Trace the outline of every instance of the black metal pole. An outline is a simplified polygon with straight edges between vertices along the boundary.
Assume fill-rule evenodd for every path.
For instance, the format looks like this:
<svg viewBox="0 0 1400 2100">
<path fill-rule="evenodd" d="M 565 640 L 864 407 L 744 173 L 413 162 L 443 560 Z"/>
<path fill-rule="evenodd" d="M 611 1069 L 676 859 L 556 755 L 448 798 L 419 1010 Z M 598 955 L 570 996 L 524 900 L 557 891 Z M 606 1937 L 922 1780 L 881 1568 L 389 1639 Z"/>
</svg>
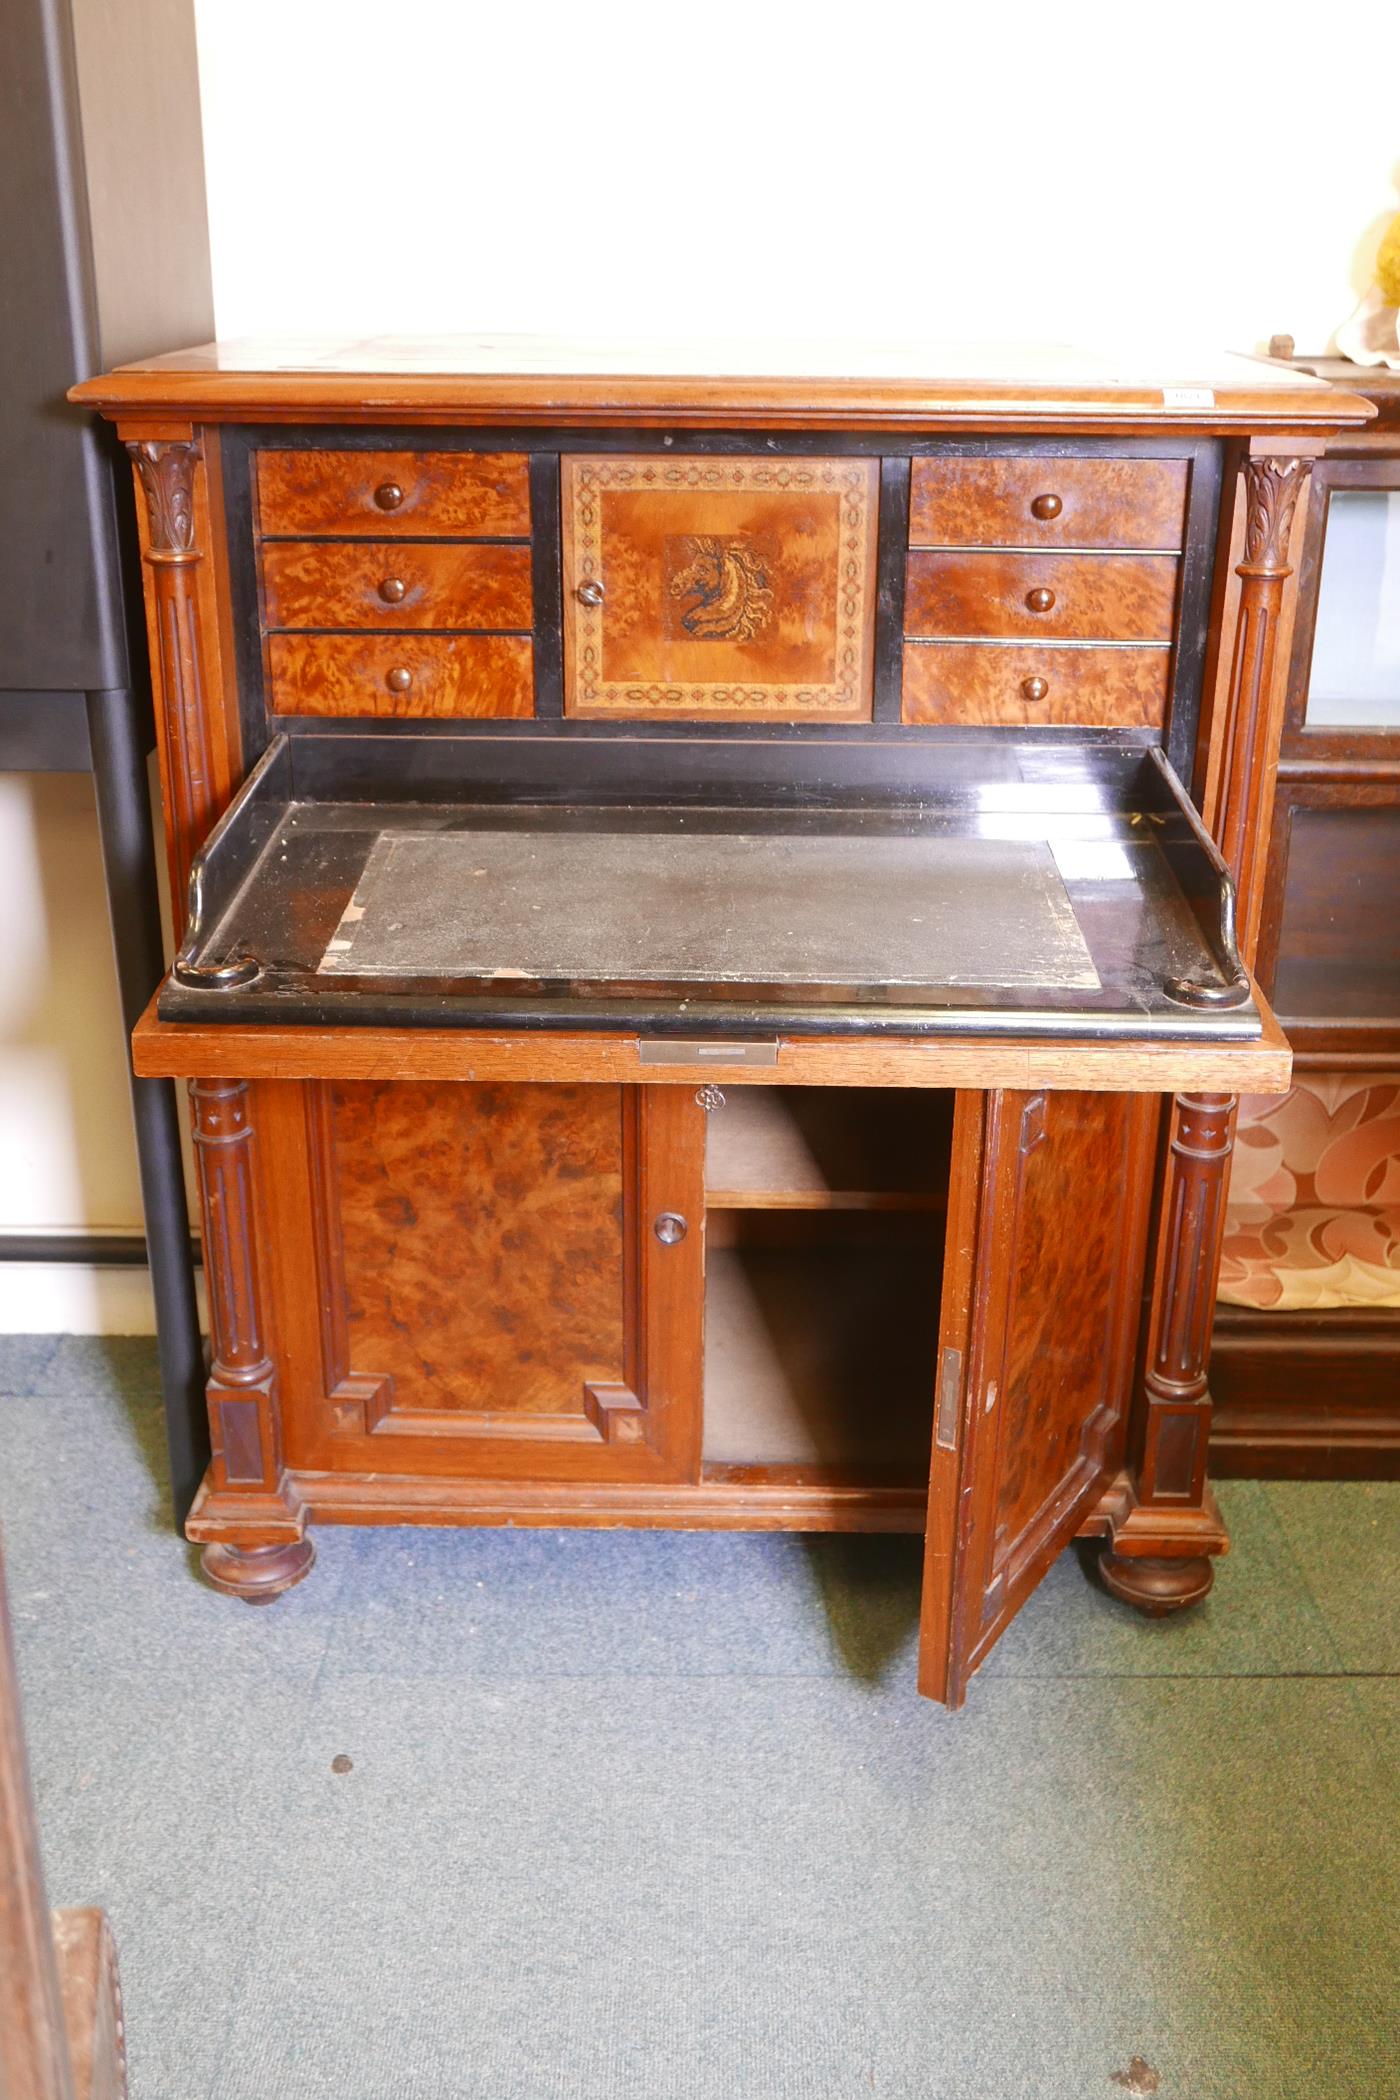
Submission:
<svg viewBox="0 0 1400 2100">
<path fill-rule="evenodd" d="M 209 1459 L 205 1394 L 206 1362 L 198 1315 L 175 1090 L 171 1082 L 138 1078 L 132 1073 L 131 1086 L 150 1269 L 155 1306 L 175 1520 L 182 1525 Z M 128 1036 L 163 975 L 164 960 L 145 756 L 149 745 L 136 695 L 117 688 L 86 695 L 92 760 L 122 1014 Z"/>
</svg>

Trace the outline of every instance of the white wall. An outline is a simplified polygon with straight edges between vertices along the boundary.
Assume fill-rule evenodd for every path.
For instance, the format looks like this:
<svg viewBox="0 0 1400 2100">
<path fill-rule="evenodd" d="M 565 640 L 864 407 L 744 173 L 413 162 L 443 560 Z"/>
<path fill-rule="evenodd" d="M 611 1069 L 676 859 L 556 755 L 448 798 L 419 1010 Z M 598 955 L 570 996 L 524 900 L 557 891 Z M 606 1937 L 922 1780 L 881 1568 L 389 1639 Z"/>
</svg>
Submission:
<svg viewBox="0 0 1400 2100">
<path fill-rule="evenodd" d="M 1362 290 L 1380 227 L 1398 204 L 1400 13 L 1392 0 L 1358 0 L 1341 15 L 1283 5 L 992 5 L 952 10 L 875 0 L 839 8 L 722 0 L 697 5 L 521 4 L 484 0 L 196 0 L 216 304 L 221 334 L 569 329 L 608 334 L 735 333 L 1165 341 L 1248 348 L 1281 331 L 1319 349 Z M 0 893 L 17 916 L 16 961 L 0 981 L 0 1228 L 132 1226 L 139 1216 L 99 870 L 86 783 L 0 780 Z M 0 1326 L 143 1327 L 150 1309 L 133 1282 L 0 1268 Z"/>
<path fill-rule="evenodd" d="M 1187 334 L 1210 345 L 1246 348 L 1282 330 L 1317 348 L 1353 303 L 1352 254 L 1396 199 L 1400 14 L 1391 0 L 1362 0 L 1338 16 L 1283 0 L 961 5 L 723 0 L 636 6 L 595 0 L 196 0 L 217 305 L 220 331 L 551 329 L 1033 337 Z"/>
</svg>

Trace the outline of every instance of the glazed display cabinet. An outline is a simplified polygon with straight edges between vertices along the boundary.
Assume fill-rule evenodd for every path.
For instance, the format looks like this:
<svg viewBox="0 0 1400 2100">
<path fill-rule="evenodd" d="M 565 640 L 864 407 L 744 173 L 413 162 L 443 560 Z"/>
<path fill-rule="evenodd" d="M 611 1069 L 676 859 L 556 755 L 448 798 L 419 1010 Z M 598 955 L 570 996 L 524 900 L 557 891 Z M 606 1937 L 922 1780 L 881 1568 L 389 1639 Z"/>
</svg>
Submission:
<svg viewBox="0 0 1400 2100">
<path fill-rule="evenodd" d="M 1388 1477 L 1400 1472 L 1400 376 L 1318 359 L 1302 367 L 1371 398 L 1378 418 L 1367 430 L 1337 438 L 1314 468 L 1306 511 L 1297 520 L 1299 600 L 1293 632 L 1257 969 L 1295 1050 L 1295 1083 L 1287 1097 L 1246 1102 L 1241 1117 L 1221 1284 L 1215 1462 L 1223 1473 Z"/>
<path fill-rule="evenodd" d="M 323 1523 L 610 1525 L 912 1530 L 927 1535 L 920 1685 L 951 1702 L 1054 1558 L 1076 1535 L 1100 1539 L 1109 1588 L 1153 1612 L 1203 1597 L 1226 1538 L 1206 1478 L 1209 1347 L 1236 1097 L 1286 1089 L 1290 1051 L 1252 975 L 1290 592 L 1289 529 L 1313 457 L 1368 406 L 1261 362 L 1138 380 L 1102 360 L 955 373 L 842 357 L 840 373 L 601 362 L 582 345 L 369 345 L 346 354 L 219 346 L 127 367 L 78 392 L 117 421 L 138 473 L 173 875 L 186 904 L 173 971 L 135 1036 L 139 1069 L 191 1081 L 211 1286 L 213 1462 L 188 1524 L 217 1586 L 260 1602 L 307 1575 Z"/>
</svg>

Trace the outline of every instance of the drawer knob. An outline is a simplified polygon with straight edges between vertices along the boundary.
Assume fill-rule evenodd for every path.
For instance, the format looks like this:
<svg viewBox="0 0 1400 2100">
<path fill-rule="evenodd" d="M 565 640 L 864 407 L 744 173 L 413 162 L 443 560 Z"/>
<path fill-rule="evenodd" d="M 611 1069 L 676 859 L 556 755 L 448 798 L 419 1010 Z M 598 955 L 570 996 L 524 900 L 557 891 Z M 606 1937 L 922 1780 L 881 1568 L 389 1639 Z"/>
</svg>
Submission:
<svg viewBox="0 0 1400 2100">
<path fill-rule="evenodd" d="M 1058 494 L 1044 493 L 1035 497 L 1031 504 L 1032 515 L 1039 520 L 1048 521 L 1055 519 L 1060 515 L 1063 507 L 1062 500 Z"/>
<path fill-rule="evenodd" d="M 397 604 L 402 602 L 406 596 L 407 586 L 403 579 L 396 577 L 387 577 L 378 585 L 378 595 L 385 604 Z"/>
<path fill-rule="evenodd" d="M 1021 682 L 1021 691 L 1027 701 L 1036 702 L 1044 700 L 1048 694 L 1049 688 L 1048 680 L 1041 676 L 1029 676 Z"/>
<path fill-rule="evenodd" d="M 1032 612 L 1043 613 L 1050 611 L 1056 603 L 1055 592 L 1047 587 L 1042 586 L 1034 588 L 1027 593 L 1025 603 Z"/>
<path fill-rule="evenodd" d="M 653 1228 L 656 1237 L 662 1244 L 673 1245 L 684 1239 L 688 1230 L 687 1220 L 677 1213 L 663 1212 L 656 1218 Z"/>
<path fill-rule="evenodd" d="M 407 667 L 395 666 L 387 672 L 385 680 L 386 687 L 393 693 L 401 694 L 407 692 L 412 684 L 412 673 Z"/>
<path fill-rule="evenodd" d="M 600 606 L 604 601 L 604 587 L 601 580 L 589 578 L 583 581 L 576 588 L 575 594 L 578 601 L 585 606 L 594 607 Z"/>
<path fill-rule="evenodd" d="M 392 511 L 400 507 L 404 499 L 404 492 L 401 485 L 392 481 L 388 481 L 378 487 L 374 493 L 374 501 L 377 507 L 384 511 Z"/>
</svg>

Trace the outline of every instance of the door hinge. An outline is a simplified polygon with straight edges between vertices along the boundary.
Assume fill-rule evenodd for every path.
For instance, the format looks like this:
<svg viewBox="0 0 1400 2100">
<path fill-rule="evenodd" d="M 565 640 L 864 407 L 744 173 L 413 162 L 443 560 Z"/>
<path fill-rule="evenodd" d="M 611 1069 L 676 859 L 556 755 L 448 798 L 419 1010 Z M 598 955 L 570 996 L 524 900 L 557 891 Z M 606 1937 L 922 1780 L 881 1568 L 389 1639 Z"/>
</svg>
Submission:
<svg viewBox="0 0 1400 2100">
<path fill-rule="evenodd" d="M 945 1346 L 941 1352 L 934 1442 L 939 1449 L 956 1450 L 962 1381 L 962 1354 L 959 1348 Z"/>
</svg>

